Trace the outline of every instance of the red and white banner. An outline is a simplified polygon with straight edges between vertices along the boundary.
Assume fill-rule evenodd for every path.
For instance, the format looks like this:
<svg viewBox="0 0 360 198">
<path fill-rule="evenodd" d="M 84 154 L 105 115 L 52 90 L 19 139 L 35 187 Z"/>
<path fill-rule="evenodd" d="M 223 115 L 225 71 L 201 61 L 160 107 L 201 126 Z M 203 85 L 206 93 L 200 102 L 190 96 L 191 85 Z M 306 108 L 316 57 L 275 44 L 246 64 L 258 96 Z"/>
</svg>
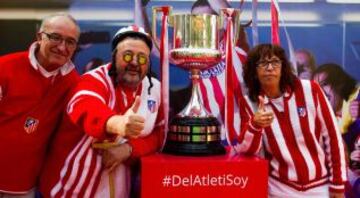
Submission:
<svg viewBox="0 0 360 198">
<path fill-rule="evenodd" d="M 279 18 L 280 20 L 284 30 L 288 47 L 289 53 L 289 59 L 292 64 L 294 73 L 297 74 L 295 51 L 288 32 L 286 26 L 284 19 L 281 13 L 279 5 L 277 0 L 271 0 L 271 20 L 272 18 L 271 25 L 271 33 L 272 43 L 275 44 L 280 45 L 279 26 Z"/>
<path fill-rule="evenodd" d="M 161 7 L 162 13 L 163 13 L 162 20 L 160 44 L 160 55 L 161 83 L 161 89 L 162 99 L 164 118 L 165 124 L 164 122 L 165 129 L 163 130 L 167 131 L 168 127 L 169 111 L 169 62 L 169 57 L 168 36 L 168 18 L 170 10 L 170 7 L 164 6 L 165 7 Z"/>
</svg>

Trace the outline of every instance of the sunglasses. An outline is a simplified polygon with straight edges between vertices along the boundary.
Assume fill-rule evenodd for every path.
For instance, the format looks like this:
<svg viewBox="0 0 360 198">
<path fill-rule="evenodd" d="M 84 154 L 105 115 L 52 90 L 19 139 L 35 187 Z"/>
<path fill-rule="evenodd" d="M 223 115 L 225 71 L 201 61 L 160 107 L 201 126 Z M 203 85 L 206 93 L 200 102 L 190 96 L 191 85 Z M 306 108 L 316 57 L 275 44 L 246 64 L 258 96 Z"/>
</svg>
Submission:
<svg viewBox="0 0 360 198">
<path fill-rule="evenodd" d="M 148 56 L 144 55 L 146 54 L 139 53 L 136 55 L 133 52 L 129 51 L 128 51 L 123 54 L 123 61 L 127 63 L 131 63 L 133 60 L 135 56 L 137 57 L 137 62 L 139 65 L 143 65 L 147 63 L 148 61 Z"/>
</svg>

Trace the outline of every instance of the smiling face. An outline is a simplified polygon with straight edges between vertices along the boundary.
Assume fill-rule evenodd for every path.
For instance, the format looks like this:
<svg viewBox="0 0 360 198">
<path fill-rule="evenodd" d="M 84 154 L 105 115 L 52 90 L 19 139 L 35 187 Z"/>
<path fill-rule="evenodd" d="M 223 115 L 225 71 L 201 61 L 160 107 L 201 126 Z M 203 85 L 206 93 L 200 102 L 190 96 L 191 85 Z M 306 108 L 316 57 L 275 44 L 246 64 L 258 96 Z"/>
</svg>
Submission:
<svg viewBox="0 0 360 198">
<path fill-rule="evenodd" d="M 78 40 L 80 32 L 78 27 L 72 20 L 65 16 L 55 16 L 45 21 L 41 30 L 37 34 L 37 43 L 39 44 L 39 48 L 36 54 L 37 59 L 41 66 L 43 66 L 47 71 L 52 71 L 62 66 L 71 59 L 76 49 L 76 44 Z M 75 41 L 75 46 L 71 43 Z"/>
<path fill-rule="evenodd" d="M 142 80 L 146 76 L 149 66 L 150 62 L 149 58 L 150 54 L 150 50 L 146 43 L 142 40 L 129 37 L 125 39 L 118 44 L 116 48 L 117 52 L 115 57 L 115 61 L 117 74 L 117 79 L 119 83 L 124 85 L 128 87 L 132 87 L 134 88 L 138 86 Z"/>
</svg>

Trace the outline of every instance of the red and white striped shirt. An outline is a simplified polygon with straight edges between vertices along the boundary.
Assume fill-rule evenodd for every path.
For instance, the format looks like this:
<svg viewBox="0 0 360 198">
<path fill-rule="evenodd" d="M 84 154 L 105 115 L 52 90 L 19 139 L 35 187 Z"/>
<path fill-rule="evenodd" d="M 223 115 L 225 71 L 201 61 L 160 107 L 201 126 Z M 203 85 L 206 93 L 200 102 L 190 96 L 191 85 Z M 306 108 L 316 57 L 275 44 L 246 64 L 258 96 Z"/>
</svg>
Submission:
<svg viewBox="0 0 360 198">
<path fill-rule="evenodd" d="M 250 154 L 259 153 L 262 146 L 265 152 L 265 157 L 270 161 L 270 176 L 282 183 L 301 191 L 305 191 L 314 187 L 329 183 L 330 191 L 337 192 L 343 192 L 346 179 L 346 166 L 344 152 L 344 148 L 336 118 L 329 103 L 319 85 L 312 81 L 304 80 L 296 80 L 295 89 L 284 93 L 283 97 L 274 100 L 270 99 L 265 96 L 265 110 L 274 112 L 275 118 L 270 127 L 262 128 L 258 128 L 252 125 L 251 119 L 245 127 L 241 129 L 241 134 L 238 138 L 238 143 L 235 148 L 238 152 Z M 256 104 L 253 104 L 253 108 L 256 109 Z"/>
<path fill-rule="evenodd" d="M 114 86 L 113 81 L 108 74 L 110 66 L 112 65 L 108 64 L 91 71 L 82 76 L 81 80 L 74 90 L 72 98 L 68 103 L 67 114 L 63 118 L 62 122 L 51 146 L 49 155 L 42 174 L 40 182 L 40 190 L 44 197 L 94 197 L 98 188 L 102 175 L 103 169 L 101 162 L 101 155 L 96 152 L 90 145 L 98 139 L 113 138 L 105 132 L 105 125 L 108 118 L 115 114 L 124 114 L 134 101 L 136 95 L 140 96 L 141 102 L 138 113 L 146 118 L 145 127 L 141 138 L 127 140 L 133 149 L 132 150 L 131 158 L 135 158 L 158 151 L 161 147 L 164 139 L 163 120 L 163 114 L 160 105 L 160 83 L 156 79 L 152 79 L 153 85 L 150 96 L 147 91 L 150 85 L 148 78 L 144 78 L 136 92 L 130 93 L 125 92 L 120 85 Z M 115 188 L 125 188 L 125 185 L 120 185 Z M 128 182 L 127 177 L 124 176 L 125 183 Z"/>
</svg>

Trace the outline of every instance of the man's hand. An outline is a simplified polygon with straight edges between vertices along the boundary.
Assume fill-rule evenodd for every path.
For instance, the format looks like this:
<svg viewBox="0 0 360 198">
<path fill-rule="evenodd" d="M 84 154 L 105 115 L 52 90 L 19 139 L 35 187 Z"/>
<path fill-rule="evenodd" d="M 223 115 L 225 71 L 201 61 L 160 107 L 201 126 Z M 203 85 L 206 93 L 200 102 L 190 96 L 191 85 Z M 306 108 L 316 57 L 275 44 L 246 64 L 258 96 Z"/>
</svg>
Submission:
<svg viewBox="0 0 360 198">
<path fill-rule="evenodd" d="M 332 192 L 328 193 L 330 194 L 329 198 L 344 198 L 344 196 L 345 198 L 344 193 L 339 193 Z"/>
<path fill-rule="evenodd" d="M 357 119 L 358 117 L 359 119 L 359 115 L 360 103 L 358 100 L 354 100 L 350 102 L 349 109 L 350 114 L 353 120 Z"/>
<path fill-rule="evenodd" d="M 136 138 L 140 135 L 141 132 L 144 128 L 145 122 L 145 118 L 137 114 L 140 104 L 140 100 L 139 96 L 137 96 L 134 103 L 130 109 L 123 115 L 115 115 L 109 118 L 106 124 L 106 131 L 109 133 L 113 133 L 123 137 Z"/>
<path fill-rule="evenodd" d="M 256 125 L 263 128 L 266 127 L 270 126 L 274 118 L 274 116 L 273 112 L 269 111 L 266 111 L 264 103 L 264 98 L 260 96 L 259 97 L 259 104 L 257 112 L 254 115 L 253 121 L 255 125 Z"/>
<path fill-rule="evenodd" d="M 130 145 L 127 143 L 123 143 L 125 144 L 121 144 L 115 147 L 110 148 L 105 150 L 103 150 L 102 159 L 103 164 L 105 168 L 109 170 L 110 172 L 114 170 L 117 166 L 125 161 L 130 157 L 132 149 Z"/>
</svg>

